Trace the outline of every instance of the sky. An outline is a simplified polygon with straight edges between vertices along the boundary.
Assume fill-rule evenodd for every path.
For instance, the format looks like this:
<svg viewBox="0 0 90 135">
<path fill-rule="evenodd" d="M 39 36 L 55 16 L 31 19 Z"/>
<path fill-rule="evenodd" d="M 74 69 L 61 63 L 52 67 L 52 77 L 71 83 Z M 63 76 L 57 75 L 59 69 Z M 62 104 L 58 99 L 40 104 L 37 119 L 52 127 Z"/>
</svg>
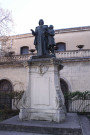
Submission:
<svg viewBox="0 0 90 135">
<path fill-rule="evenodd" d="M 20 34 L 31 33 L 30 29 L 35 29 L 36 26 L 38 26 L 39 19 L 43 19 L 45 25 L 53 25 L 54 27 L 54 29 L 59 29 L 76 27 L 89 26 L 90 26 L 90 0 L 0 0 L 0 7 L 6 9 L 10 10 L 12 12 L 12 16 L 14 24 L 14 26 L 11 34 L 13 35 Z"/>
</svg>

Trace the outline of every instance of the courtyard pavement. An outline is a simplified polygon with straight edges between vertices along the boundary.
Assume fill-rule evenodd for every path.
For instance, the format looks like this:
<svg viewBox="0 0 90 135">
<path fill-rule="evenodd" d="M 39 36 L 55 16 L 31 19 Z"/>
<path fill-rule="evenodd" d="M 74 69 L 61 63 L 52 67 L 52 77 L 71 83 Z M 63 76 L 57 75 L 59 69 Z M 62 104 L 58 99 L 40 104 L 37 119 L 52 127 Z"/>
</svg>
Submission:
<svg viewBox="0 0 90 135">
<path fill-rule="evenodd" d="M 21 132 L 9 131 L 0 131 L 0 135 L 43 135 L 41 134 L 31 133 Z M 52 135 L 50 134 L 42 134 L 45 135 Z"/>
<path fill-rule="evenodd" d="M 69 113 L 71 114 L 68 114 L 65 122 L 58 124 L 54 123 L 44 122 L 40 121 L 42 122 L 35 121 L 37 122 L 34 121 L 30 122 L 23 121 L 23 122 L 18 119 L 18 116 L 13 117 L 9 119 L 5 120 L 1 122 L 0 123 L 1 128 L 0 129 L 0 135 L 42 135 L 40 131 L 40 133 L 35 132 L 37 133 L 32 133 L 31 131 L 31 133 L 24 131 L 24 130 L 23 128 L 22 132 L 18 130 L 19 131 L 15 130 L 15 127 L 14 126 L 17 125 L 18 125 L 17 127 L 18 129 L 20 125 L 23 126 L 38 126 L 36 127 L 40 126 L 41 128 L 41 129 L 46 126 L 48 128 L 51 127 L 53 128 L 58 127 L 63 128 L 67 129 L 65 128 L 71 129 L 69 128 L 73 129 L 77 128 L 75 129 L 82 129 L 82 135 L 90 135 L 90 122 L 86 116 L 81 116 L 74 113 Z M 7 124 L 13 125 L 13 126 L 14 128 L 13 132 L 11 129 L 8 130 Z M 3 131 L 2 126 L 3 128 L 2 124 L 5 124 L 6 126 L 6 130 Z M 43 135 L 53 135 L 53 133 L 50 134 L 46 133 L 48 134 L 44 134 L 47 132 L 43 133 Z M 44 124 L 46 123 L 46 125 Z M 76 135 L 75 133 L 74 135 Z M 12 131 L 9 131 L 10 130 Z"/>
</svg>

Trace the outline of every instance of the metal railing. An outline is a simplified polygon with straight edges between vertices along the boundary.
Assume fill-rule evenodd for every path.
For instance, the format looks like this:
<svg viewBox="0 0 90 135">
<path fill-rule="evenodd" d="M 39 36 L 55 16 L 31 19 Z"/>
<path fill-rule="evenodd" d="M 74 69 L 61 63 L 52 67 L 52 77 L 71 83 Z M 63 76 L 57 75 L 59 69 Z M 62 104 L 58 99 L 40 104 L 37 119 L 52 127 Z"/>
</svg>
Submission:
<svg viewBox="0 0 90 135">
<path fill-rule="evenodd" d="M 90 97 L 86 99 L 84 99 L 78 98 L 74 100 L 68 100 L 68 112 L 90 112 Z"/>
</svg>

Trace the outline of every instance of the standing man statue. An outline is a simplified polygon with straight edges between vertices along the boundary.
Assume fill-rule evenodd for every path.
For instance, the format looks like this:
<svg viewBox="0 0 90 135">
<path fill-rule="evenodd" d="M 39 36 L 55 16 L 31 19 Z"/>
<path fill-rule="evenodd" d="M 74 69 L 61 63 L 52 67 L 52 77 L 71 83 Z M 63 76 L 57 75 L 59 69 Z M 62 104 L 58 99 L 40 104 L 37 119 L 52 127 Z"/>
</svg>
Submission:
<svg viewBox="0 0 90 135">
<path fill-rule="evenodd" d="M 34 35 L 35 37 L 34 44 L 36 48 L 37 52 L 38 57 L 39 56 L 42 56 L 49 55 L 48 42 L 48 25 L 44 25 L 44 23 L 43 19 L 40 19 L 39 22 L 39 26 L 36 27 L 35 31 L 31 29 L 33 37 Z"/>
<path fill-rule="evenodd" d="M 49 49 L 53 55 L 55 55 L 54 48 L 56 45 L 54 39 L 55 32 L 53 28 L 53 25 L 50 25 L 48 28 L 48 43 Z"/>
</svg>

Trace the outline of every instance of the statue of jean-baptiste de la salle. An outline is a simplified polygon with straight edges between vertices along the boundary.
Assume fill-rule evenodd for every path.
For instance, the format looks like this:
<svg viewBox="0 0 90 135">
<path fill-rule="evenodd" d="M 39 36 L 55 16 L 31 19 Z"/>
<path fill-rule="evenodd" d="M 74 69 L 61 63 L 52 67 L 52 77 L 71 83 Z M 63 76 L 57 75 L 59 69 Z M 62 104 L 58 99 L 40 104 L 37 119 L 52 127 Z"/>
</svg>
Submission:
<svg viewBox="0 0 90 135">
<path fill-rule="evenodd" d="M 55 33 L 53 29 L 53 27 L 51 24 L 48 28 L 48 25 L 44 25 L 44 22 L 41 18 L 39 21 L 39 26 L 36 27 L 35 31 L 31 29 L 33 37 L 34 35 L 35 37 L 34 44 L 37 51 L 37 55 L 40 56 L 45 56 L 48 55 L 46 56 L 50 55 L 50 53 L 54 55 L 54 48 L 55 44 L 54 37 Z"/>
</svg>

